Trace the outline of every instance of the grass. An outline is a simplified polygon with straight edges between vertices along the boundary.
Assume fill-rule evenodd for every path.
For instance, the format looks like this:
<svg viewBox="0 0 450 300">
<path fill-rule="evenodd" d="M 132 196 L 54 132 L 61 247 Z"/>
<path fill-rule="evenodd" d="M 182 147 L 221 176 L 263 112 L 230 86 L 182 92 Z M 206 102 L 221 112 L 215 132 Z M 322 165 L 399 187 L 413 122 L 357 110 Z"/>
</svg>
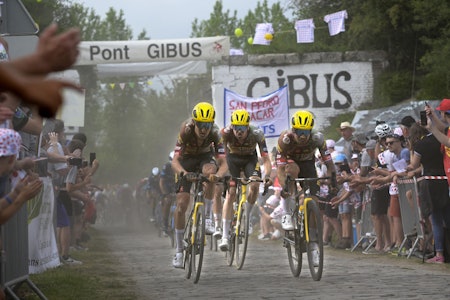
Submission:
<svg viewBox="0 0 450 300">
<path fill-rule="evenodd" d="M 75 266 L 63 265 L 57 268 L 48 270 L 40 274 L 30 275 L 30 279 L 48 299 L 82 300 L 85 299 L 114 299 L 129 300 L 138 298 L 135 292 L 136 282 L 120 272 L 120 267 L 117 263 L 117 258 L 113 256 L 107 243 L 108 237 L 103 235 L 93 228 L 89 228 L 89 234 L 91 238 L 88 251 L 78 252 L 72 253 L 74 258 L 83 262 L 83 264 Z M 21 299 L 28 300 L 41 299 L 24 283 L 16 293 Z"/>
</svg>

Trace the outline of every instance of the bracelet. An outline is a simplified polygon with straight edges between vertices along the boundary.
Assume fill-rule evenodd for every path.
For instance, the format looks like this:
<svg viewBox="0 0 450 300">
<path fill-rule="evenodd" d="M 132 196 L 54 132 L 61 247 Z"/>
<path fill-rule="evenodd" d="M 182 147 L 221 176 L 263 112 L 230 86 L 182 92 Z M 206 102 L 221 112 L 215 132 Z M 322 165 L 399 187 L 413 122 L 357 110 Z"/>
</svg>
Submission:
<svg viewBox="0 0 450 300">
<path fill-rule="evenodd" d="M 13 199 L 8 195 L 7 195 L 4 197 L 5 199 L 8 203 L 8 204 L 12 204 L 13 203 Z"/>
</svg>

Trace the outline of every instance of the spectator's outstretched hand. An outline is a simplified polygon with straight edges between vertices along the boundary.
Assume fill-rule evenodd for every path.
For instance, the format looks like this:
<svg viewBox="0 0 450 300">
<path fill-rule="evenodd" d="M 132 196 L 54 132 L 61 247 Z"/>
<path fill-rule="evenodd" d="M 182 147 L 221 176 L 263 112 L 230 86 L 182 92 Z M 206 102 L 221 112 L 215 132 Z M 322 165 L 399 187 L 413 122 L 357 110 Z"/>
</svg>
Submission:
<svg viewBox="0 0 450 300">
<path fill-rule="evenodd" d="M 24 201 L 30 200 L 31 199 L 35 197 L 40 191 L 43 185 L 41 180 L 27 176 L 18 183 L 14 189 L 14 191 L 17 195 L 17 198 L 19 198 Z"/>
<path fill-rule="evenodd" d="M 37 48 L 36 53 L 42 64 L 42 72 L 45 73 L 60 71 L 67 69 L 74 64 L 79 54 L 78 45 L 80 42 L 80 35 L 79 30 L 74 28 L 59 34 L 57 33 L 58 27 L 56 24 L 52 24 L 44 30 L 40 36 Z"/>
</svg>

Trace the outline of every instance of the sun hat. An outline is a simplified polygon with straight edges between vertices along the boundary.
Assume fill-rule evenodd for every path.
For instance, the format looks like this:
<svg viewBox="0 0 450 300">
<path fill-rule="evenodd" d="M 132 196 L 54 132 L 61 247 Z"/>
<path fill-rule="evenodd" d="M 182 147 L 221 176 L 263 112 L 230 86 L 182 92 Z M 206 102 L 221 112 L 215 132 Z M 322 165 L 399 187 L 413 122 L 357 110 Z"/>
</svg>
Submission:
<svg viewBox="0 0 450 300">
<path fill-rule="evenodd" d="M 0 129 L 0 157 L 10 156 L 13 155 L 17 155 L 20 149 L 21 143 L 21 137 L 19 133 L 11 129 L 1 128 Z"/>
<path fill-rule="evenodd" d="M 327 139 L 326 142 L 326 147 L 329 148 L 334 148 L 335 146 L 335 141 L 331 139 Z"/>
<path fill-rule="evenodd" d="M 337 128 L 338 131 L 343 130 L 347 128 L 350 128 L 352 132 L 355 131 L 355 128 L 351 126 L 351 124 L 347 121 L 345 122 L 343 122 L 341 123 L 339 128 Z"/>
</svg>

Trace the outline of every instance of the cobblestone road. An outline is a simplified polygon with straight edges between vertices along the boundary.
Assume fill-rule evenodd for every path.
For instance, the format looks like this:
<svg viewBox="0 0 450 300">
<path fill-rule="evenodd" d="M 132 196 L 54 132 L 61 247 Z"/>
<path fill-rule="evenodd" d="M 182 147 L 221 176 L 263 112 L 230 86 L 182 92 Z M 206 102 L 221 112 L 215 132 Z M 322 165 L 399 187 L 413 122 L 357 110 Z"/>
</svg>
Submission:
<svg viewBox="0 0 450 300">
<path fill-rule="evenodd" d="M 298 299 L 365 299 L 450 299 L 450 264 L 440 265 L 422 264 L 418 258 L 398 258 L 391 255 L 375 256 L 364 255 L 357 251 L 353 252 L 329 248 L 325 249 L 325 266 L 322 280 L 318 282 L 312 280 L 305 257 L 300 278 L 294 278 L 291 274 L 287 260 L 286 252 L 280 241 L 259 241 L 254 237 L 250 240 L 245 267 L 239 271 L 234 267 L 226 266 L 224 253 L 205 249 L 204 265 L 199 283 L 195 284 L 190 280 L 184 279 L 184 270 L 172 268 L 171 261 L 174 251 L 170 246 L 168 238 L 158 238 L 155 232 L 128 232 L 99 228 L 103 233 L 108 235 L 111 247 L 118 258 L 119 266 L 125 277 L 133 277 L 136 281 L 137 293 L 141 295 L 139 299 Z"/>
</svg>

